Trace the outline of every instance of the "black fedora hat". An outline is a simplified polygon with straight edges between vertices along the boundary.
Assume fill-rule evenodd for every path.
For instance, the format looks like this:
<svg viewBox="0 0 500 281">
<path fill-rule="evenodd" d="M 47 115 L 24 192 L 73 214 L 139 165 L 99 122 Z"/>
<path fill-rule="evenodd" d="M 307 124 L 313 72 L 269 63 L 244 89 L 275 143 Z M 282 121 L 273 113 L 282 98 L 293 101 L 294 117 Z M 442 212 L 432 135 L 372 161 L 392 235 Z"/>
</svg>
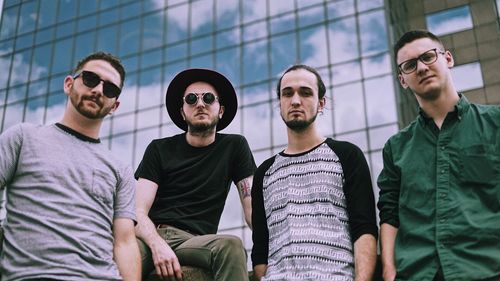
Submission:
<svg viewBox="0 0 500 281">
<path fill-rule="evenodd" d="M 185 89 L 191 84 L 195 82 L 205 82 L 213 86 L 217 92 L 221 104 L 225 107 L 223 116 L 219 121 L 215 130 L 219 131 L 227 127 L 231 122 L 236 114 L 238 106 L 236 92 L 230 81 L 223 75 L 213 70 L 193 68 L 182 71 L 173 78 L 168 87 L 165 98 L 167 111 L 172 121 L 182 130 L 187 131 L 187 124 L 184 120 L 181 114 L 181 109 L 183 105 L 183 98 Z"/>
</svg>

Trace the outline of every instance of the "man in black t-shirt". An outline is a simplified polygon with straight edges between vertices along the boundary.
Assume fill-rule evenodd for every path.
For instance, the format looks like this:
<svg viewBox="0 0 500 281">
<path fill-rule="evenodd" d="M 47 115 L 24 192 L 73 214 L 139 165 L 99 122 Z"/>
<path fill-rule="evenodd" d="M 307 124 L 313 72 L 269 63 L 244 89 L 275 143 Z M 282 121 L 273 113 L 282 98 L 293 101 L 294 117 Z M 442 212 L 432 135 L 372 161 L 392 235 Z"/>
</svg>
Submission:
<svg viewBox="0 0 500 281">
<path fill-rule="evenodd" d="M 143 275 L 149 274 L 154 267 L 157 275 L 170 280 L 182 280 L 182 273 L 180 265 L 191 265 L 211 270 L 215 280 L 248 280 L 245 250 L 240 239 L 231 235 L 215 235 L 231 183 L 236 183 L 247 223 L 251 228 L 251 200 L 250 193 L 252 177 L 256 167 L 246 139 L 240 135 L 216 133 L 229 125 L 237 111 L 237 100 L 235 90 L 229 81 L 221 73 L 206 69 L 188 69 L 177 74 L 171 82 L 166 93 L 166 108 L 173 122 L 186 133 L 155 140 L 150 143 L 135 174 L 138 181 L 136 190 L 138 223 L 136 229 L 143 262 Z"/>
<path fill-rule="evenodd" d="M 326 281 L 331 280 L 371 280 L 376 265 L 376 254 L 377 228 L 375 214 L 375 204 L 369 169 L 362 151 L 354 144 L 323 137 L 316 128 L 316 116 L 325 109 L 325 86 L 316 69 L 303 65 L 295 65 L 286 70 L 279 80 L 277 88 L 281 117 L 287 126 L 288 144 L 285 150 L 265 161 L 257 170 L 254 177 L 252 193 L 252 206 L 253 240 L 252 259 L 255 277 L 259 280 L 273 281 L 282 280 Z"/>
</svg>

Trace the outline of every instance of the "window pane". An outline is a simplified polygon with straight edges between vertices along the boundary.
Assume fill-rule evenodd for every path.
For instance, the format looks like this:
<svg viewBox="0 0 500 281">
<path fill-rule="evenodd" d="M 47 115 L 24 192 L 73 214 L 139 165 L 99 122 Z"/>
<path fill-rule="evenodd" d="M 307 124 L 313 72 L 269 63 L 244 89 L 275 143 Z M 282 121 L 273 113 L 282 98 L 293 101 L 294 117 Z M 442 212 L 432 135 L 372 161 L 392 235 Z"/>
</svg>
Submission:
<svg viewBox="0 0 500 281">
<path fill-rule="evenodd" d="M 126 134 L 126 135 L 115 137 L 117 136 L 113 136 L 111 140 L 111 151 L 113 155 L 116 155 L 116 157 L 126 163 L 132 163 L 133 149 L 133 138 L 134 134 Z"/>
<path fill-rule="evenodd" d="M 294 34 L 287 34 L 283 36 L 271 37 L 271 65 L 272 71 L 271 76 L 275 77 L 283 72 L 287 68 L 292 64 L 297 61 L 296 39 L 296 35 Z"/>
<path fill-rule="evenodd" d="M 388 75 L 380 78 L 365 80 L 365 88 L 368 120 L 369 126 L 373 126 L 395 122 L 397 122 L 396 102 L 395 97 L 393 79 L 392 75 Z"/>
<path fill-rule="evenodd" d="M 259 41 L 248 44 L 243 47 L 243 83 L 250 83 L 266 79 L 270 76 L 268 75 L 267 54 L 267 46 L 266 41 Z"/>
<path fill-rule="evenodd" d="M 470 10 L 469 6 L 462 6 L 460 7 L 451 9 L 431 14 L 426 17 L 427 26 L 430 31 L 438 36 L 441 35 L 452 33 L 472 28 L 473 26 Z"/>
<path fill-rule="evenodd" d="M 388 50 L 388 43 L 386 29 L 384 10 L 376 10 L 378 11 L 370 12 L 365 14 L 361 14 L 359 18 L 360 24 L 360 32 L 362 51 L 362 55 L 370 55 L 376 53 L 382 52 Z"/>
<path fill-rule="evenodd" d="M 167 14 L 166 18 L 168 22 L 167 21 L 167 26 L 166 37 L 167 43 L 176 42 L 187 38 L 187 30 L 188 22 L 187 24 L 188 14 L 188 5 L 181 5 L 167 10 Z"/>
<path fill-rule="evenodd" d="M 326 35 L 326 30 L 324 26 L 320 26 L 312 28 L 303 30 L 300 31 L 300 60 L 305 63 L 305 64 L 316 68 L 324 66 L 328 63 L 328 55 Z M 291 59 L 289 62 L 293 62 Z"/>
<path fill-rule="evenodd" d="M 334 65 L 332 69 L 332 81 L 333 85 L 337 85 L 358 80 L 362 79 L 361 78 L 360 63 L 356 61 L 339 65 Z"/>
<path fill-rule="evenodd" d="M 67 20 L 75 17 L 76 15 L 76 10 L 78 2 L 79 1 L 58 1 L 60 4 L 58 18 L 58 22 L 66 21 Z"/>
<path fill-rule="evenodd" d="M 381 7 L 384 5 L 383 0 L 372 0 L 368 1 L 364 0 L 357 0 L 357 4 L 358 12 L 361 12 Z"/>
<path fill-rule="evenodd" d="M 356 22 L 353 16 L 347 19 L 339 20 L 334 22 L 329 25 L 329 40 L 330 52 L 332 63 L 337 63 L 346 61 L 351 60 L 358 57 L 358 44 L 356 36 L 352 36 L 356 33 Z"/>
<path fill-rule="evenodd" d="M 191 15 L 190 19 L 191 23 L 191 36 L 196 36 L 213 32 L 213 12 L 214 6 L 213 1 L 198 1 L 196 2 L 192 2 L 191 7 Z"/>
<path fill-rule="evenodd" d="M 389 73 L 392 71 L 390 57 L 388 53 L 383 53 L 385 54 L 364 58 L 362 61 L 363 74 L 364 78 L 367 78 L 384 74 Z"/>
<path fill-rule="evenodd" d="M 97 48 L 99 51 L 103 51 L 115 54 L 117 50 L 117 48 L 116 44 L 118 39 L 117 40 L 118 26 L 116 25 L 112 25 L 112 26 L 105 28 L 103 28 L 99 29 L 97 36 Z M 122 38 L 122 39 L 127 37 L 129 35 L 125 35 L 120 37 Z"/>
<path fill-rule="evenodd" d="M 364 104 L 362 88 L 360 83 L 355 83 L 333 88 L 333 108 L 336 133 L 346 132 L 359 129 L 362 129 L 366 127 L 365 121 Z"/>
<path fill-rule="evenodd" d="M 299 17 L 298 15 L 299 23 L 299 27 L 302 27 L 315 24 L 324 21 L 324 15 L 325 17 L 324 8 L 321 4 L 320 6 L 318 6 L 306 9 L 299 9 Z"/>
<path fill-rule="evenodd" d="M 222 51 L 220 51 L 215 54 L 216 58 L 216 69 L 225 75 L 231 82 L 235 87 L 240 84 L 239 73 L 239 65 L 240 55 L 240 48 L 232 48 Z"/>
<path fill-rule="evenodd" d="M 56 15 L 56 13 L 58 9 L 58 3 L 61 1 L 45 0 L 41 0 L 39 6 L 38 27 L 39 29 L 45 27 L 49 26 L 55 23 Z"/>
<path fill-rule="evenodd" d="M 191 44 L 191 55 L 195 55 L 197 54 L 209 52 L 213 50 L 213 38 L 210 34 L 209 36 L 207 36 L 195 39 L 190 42 Z"/>
<path fill-rule="evenodd" d="M 333 19 L 345 16 L 354 14 L 354 0 L 340 0 L 338 1 L 331 1 L 328 5 L 328 17 L 329 19 Z"/>
<path fill-rule="evenodd" d="M 120 33 L 121 35 L 119 39 L 120 43 L 120 55 L 123 56 L 130 54 L 135 53 L 139 51 L 140 42 L 140 21 L 137 19 L 122 23 Z"/>
<path fill-rule="evenodd" d="M 455 85 L 457 91 L 464 91 L 484 87 L 480 63 L 478 62 L 471 63 L 457 66 L 451 68 L 452 75 L 454 79 Z"/>
<path fill-rule="evenodd" d="M 238 25 L 240 20 L 239 7 L 239 0 L 225 0 L 223 1 L 216 1 L 217 25 L 217 29 L 222 29 Z"/>
<path fill-rule="evenodd" d="M 156 13 L 146 16 L 143 20 L 143 28 L 142 45 L 142 49 L 145 50 L 152 48 L 159 47 L 163 42 L 163 24 L 164 14 L 162 10 L 160 13 Z"/>
<path fill-rule="evenodd" d="M 261 148 L 265 148 L 270 146 L 270 123 L 266 121 L 270 119 L 270 109 L 268 103 L 250 107 L 246 107 L 239 110 L 243 117 L 243 133 L 247 138 L 250 148 L 253 150 Z M 257 127 L 256 124 L 260 124 Z"/>
<path fill-rule="evenodd" d="M 32 31 L 34 30 L 37 18 L 37 4 L 39 4 L 35 1 L 31 1 L 33 2 L 24 2 L 21 7 L 20 19 L 19 23 L 18 34 L 26 33 L 27 32 Z"/>
<path fill-rule="evenodd" d="M 0 33 L 0 40 L 12 37 L 14 34 L 16 30 L 18 15 L 19 6 L 15 6 L 11 8 L 9 8 L 4 10 L 2 16 L 2 23 Z"/>
<path fill-rule="evenodd" d="M 295 14 L 293 13 L 289 13 L 284 15 L 283 15 L 272 18 L 271 17 L 270 24 L 270 30 L 271 34 L 281 33 L 284 32 L 293 30 L 295 27 Z"/>
<path fill-rule="evenodd" d="M 71 69 L 71 53 L 73 49 L 73 38 L 68 38 L 70 39 L 63 40 L 56 43 L 54 50 L 54 54 L 58 54 L 52 57 L 52 73 L 64 72 L 68 73 Z"/>
<path fill-rule="evenodd" d="M 371 150 L 375 150 L 382 149 L 385 143 L 389 138 L 390 137 L 398 131 L 398 127 L 396 123 L 391 125 L 378 128 L 370 129 L 369 133 L 370 139 L 370 148 Z"/>
<path fill-rule="evenodd" d="M 88 32 L 78 35 L 75 39 L 75 62 L 79 60 L 93 52 L 94 50 L 95 35 L 96 35 L 94 31 Z M 76 65 L 75 63 L 73 64 Z"/>
</svg>

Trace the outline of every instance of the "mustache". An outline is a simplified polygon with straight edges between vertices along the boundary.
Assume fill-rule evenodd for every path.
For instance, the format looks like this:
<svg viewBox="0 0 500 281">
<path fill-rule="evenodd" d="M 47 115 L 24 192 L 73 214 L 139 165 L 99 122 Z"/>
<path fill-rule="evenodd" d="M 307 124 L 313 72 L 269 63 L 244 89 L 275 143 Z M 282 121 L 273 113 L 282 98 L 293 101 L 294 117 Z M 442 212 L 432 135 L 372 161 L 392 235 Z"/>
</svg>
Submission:
<svg viewBox="0 0 500 281">
<path fill-rule="evenodd" d="M 97 97 L 93 96 L 86 96 L 82 97 L 82 100 L 89 100 L 94 102 L 100 106 L 102 107 L 103 105 L 103 103 L 101 99 Z"/>
</svg>

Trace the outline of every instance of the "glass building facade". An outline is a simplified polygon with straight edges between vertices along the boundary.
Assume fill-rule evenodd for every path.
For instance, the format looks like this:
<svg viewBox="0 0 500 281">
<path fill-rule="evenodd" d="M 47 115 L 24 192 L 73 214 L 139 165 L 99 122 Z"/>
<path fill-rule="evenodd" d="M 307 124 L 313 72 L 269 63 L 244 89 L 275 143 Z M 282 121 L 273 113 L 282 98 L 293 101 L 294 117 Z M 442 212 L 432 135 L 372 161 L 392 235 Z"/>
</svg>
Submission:
<svg viewBox="0 0 500 281">
<path fill-rule="evenodd" d="M 237 89 L 239 104 L 238 114 L 232 124 L 221 132 L 242 134 L 246 137 L 258 164 L 287 146 L 286 129 L 280 117 L 275 88 L 277 80 L 284 69 L 295 63 L 305 63 L 318 69 L 327 87 L 327 110 L 318 119 L 320 130 L 326 136 L 355 143 L 364 151 L 375 179 L 382 167 L 381 150 L 386 140 L 407 122 L 403 117 L 404 107 L 398 95 L 400 90 L 393 72 L 390 47 L 397 30 L 392 1 L 372 0 L 149 0 L 142 1 L 120 0 L 4 0 L 0 28 L 0 65 L 3 72 L 0 78 L 0 132 L 19 122 L 50 124 L 60 120 L 67 99 L 62 89 L 64 79 L 78 60 L 90 53 L 98 50 L 113 53 L 121 58 L 127 70 L 127 76 L 119 108 L 113 116 L 106 118 L 101 131 L 101 139 L 119 158 L 136 168 L 147 145 L 153 139 L 173 135 L 181 132 L 170 120 L 164 106 L 164 95 L 169 82 L 175 74 L 186 68 L 197 67 L 214 69 L 226 75 Z M 245 225 L 236 189 L 232 187 L 218 232 L 234 234 L 242 238 L 247 248 L 251 248 L 251 232 Z M 476 81 L 475 88 L 483 85 Z"/>
<path fill-rule="evenodd" d="M 277 79 L 283 70 L 295 63 L 305 63 L 319 70 L 327 86 L 327 110 L 318 120 L 323 135 L 354 142 L 364 150 L 375 175 L 381 164 L 380 150 L 386 139 L 398 129 L 393 77 L 390 62 L 386 20 L 383 0 L 357 1 L 294 0 L 280 1 L 202 0 L 198 1 L 174 0 L 127 1 L 105 0 L 66 1 L 62 0 L 18 1 L 8 0 L 4 2 L 0 34 L 0 62 L 4 73 L 0 78 L 0 132 L 19 122 L 54 123 L 61 118 L 66 100 L 62 87 L 64 78 L 79 59 L 94 51 L 101 50 L 116 54 L 123 60 L 127 74 L 120 107 L 114 115 L 105 120 L 100 137 L 118 157 L 136 167 L 140 161 L 147 145 L 153 139 L 181 132 L 170 120 L 164 106 L 164 95 L 169 82 L 176 73 L 188 67 L 212 68 L 224 73 L 232 81 L 238 92 L 239 106 L 238 114 L 230 126 L 222 132 L 242 134 L 246 137 L 254 154 L 257 164 L 283 149 L 287 141 L 285 127 L 280 117 L 275 90 Z M 248 249 L 251 245 L 250 231 L 245 226 L 236 188 L 232 188 L 220 226 L 220 232 L 232 233 L 242 237 Z"/>
</svg>

